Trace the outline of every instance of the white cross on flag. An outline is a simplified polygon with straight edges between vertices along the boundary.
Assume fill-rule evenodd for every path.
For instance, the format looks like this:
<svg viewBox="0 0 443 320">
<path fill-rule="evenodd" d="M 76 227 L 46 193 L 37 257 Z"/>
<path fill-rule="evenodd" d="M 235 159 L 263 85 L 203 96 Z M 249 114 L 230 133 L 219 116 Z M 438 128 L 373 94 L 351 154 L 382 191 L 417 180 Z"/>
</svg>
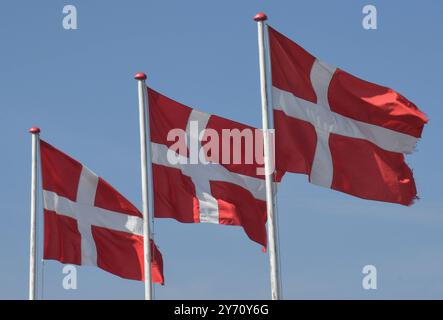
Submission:
<svg viewBox="0 0 443 320">
<path fill-rule="evenodd" d="M 70 264 L 96 266 L 118 276 L 128 279 L 139 280 L 144 280 L 143 253 L 143 217 L 141 212 L 108 183 L 80 163 L 41 139 L 40 146 L 44 207 L 44 259 L 51 259 Z M 163 284 L 163 264 L 161 254 L 151 239 L 151 263 L 152 281 Z"/>
<path fill-rule="evenodd" d="M 367 82 L 317 59 L 295 43 L 272 28 L 268 26 L 272 74 L 272 95 L 276 136 L 276 168 L 284 171 L 307 174 L 311 183 L 344 192 L 362 198 L 411 205 L 416 197 L 416 189 L 412 172 L 405 162 L 403 154 L 412 152 L 427 120 L 426 116 L 411 102 L 392 89 Z"/>
<path fill-rule="evenodd" d="M 210 163 L 192 163 L 191 159 L 197 154 L 190 149 L 194 142 L 198 149 L 206 148 L 208 140 L 206 134 L 210 129 L 217 133 L 219 137 L 223 137 L 222 130 L 238 129 L 239 131 L 256 129 L 246 125 L 190 108 L 164 96 L 152 89 L 148 89 L 148 96 L 150 115 L 150 127 L 154 188 L 154 217 L 159 218 L 173 218 L 184 223 L 210 223 L 242 226 L 250 239 L 266 247 L 266 200 L 264 176 L 257 174 L 257 168 L 261 166 L 256 157 L 249 165 L 245 161 L 245 144 L 240 145 L 242 160 L 239 164 L 234 161 L 234 152 L 230 152 L 229 161 L 207 161 Z M 173 151 L 181 161 L 176 164 L 168 160 L 168 150 L 171 151 L 170 147 L 181 142 L 168 140 L 168 134 L 173 130 L 181 129 L 188 140 L 189 145 L 184 145 L 183 151 L 179 154 Z M 219 159 L 225 156 L 222 143 L 220 138 Z M 252 144 L 255 148 L 257 141 L 254 135 Z M 234 146 L 232 144 L 229 150 L 233 151 Z M 205 156 L 211 153 L 208 151 Z"/>
</svg>

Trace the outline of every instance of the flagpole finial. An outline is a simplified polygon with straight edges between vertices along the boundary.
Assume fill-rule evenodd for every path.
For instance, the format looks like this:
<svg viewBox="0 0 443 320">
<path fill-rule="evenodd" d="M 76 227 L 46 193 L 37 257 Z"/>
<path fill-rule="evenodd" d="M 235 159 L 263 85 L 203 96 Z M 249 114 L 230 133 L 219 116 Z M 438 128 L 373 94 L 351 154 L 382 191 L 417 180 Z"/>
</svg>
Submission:
<svg viewBox="0 0 443 320">
<path fill-rule="evenodd" d="M 40 133 L 40 128 L 36 127 L 31 127 L 29 130 L 30 133 L 32 134 L 36 134 Z"/>
<path fill-rule="evenodd" d="M 147 78 L 146 74 L 141 72 L 139 72 L 135 74 L 134 79 L 139 80 L 146 80 Z"/>
<path fill-rule="evenodd" d="M 258 22 L 262 21 L 266 21 L 267 19 L 267 15 L 265 13 L 261 12 L 259 13 L 257 13 L 254 17 L 253 19 Z"/>
</svg>

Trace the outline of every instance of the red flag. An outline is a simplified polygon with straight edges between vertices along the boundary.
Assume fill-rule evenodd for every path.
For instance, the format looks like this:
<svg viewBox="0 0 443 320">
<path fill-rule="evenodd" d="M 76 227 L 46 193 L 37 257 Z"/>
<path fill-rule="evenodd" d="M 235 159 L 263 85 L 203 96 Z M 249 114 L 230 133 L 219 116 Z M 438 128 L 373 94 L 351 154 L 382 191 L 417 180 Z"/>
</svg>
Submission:
<svg viewBox="0 0 443 320">
<path fill-rule="evenodd" d="M 427 120 L 426 116 L 411 102 L 394 90 L 362 80 L 344 71 L 322 62 L 280 33 L 269 27 L 269 36 L 272 73 L 272 92 L 276 138 L 276 167 L 281 170 L 309 175 L 309 179 L 312 183 L 367 199 L 411 205 L 416 196 L 416 189 L 412 172 L 405 162 L 403 154 L 412 152 Z"/>
<path fill-rule="evenodd" d="M 257 173 L 260 166 L 259 159 L 255 158 L 248 165 L 245 160 L 247 148 L 246 143 L 241 146 L 239 154 L 233 152 L 234 144 L 230 145 L 229 149 L 224 149 L 227 140 L 223 138 L 215 143 L 219 146 L 217 153 L 213 149 L 209 152 L 208 142 L 209 131 L 223 137 L 223 130 L 238 130 L 237 132 L 255 132 L 255 128 L 190 108 L 170 99 L 151 89 L 148 89 L 150 120 L 151 144 L 153 160 L 154 198 L 155 218 L 172 218 L 185 223 L 210 223 L 242 226 L 250 239 L 266 247 L 266 204 L 264 176 Z M 200 145 L 202 149 L 208 151 L 205 158 L 209 163 L 191 163 L 191 159 L 195 156 L 195 152 L 191 152 L 192 141 Z M 173 151 L 184 162 L 175 164 L 168 160 L 168 153 L 173 145 L 182 144 L 180 150 Z M 174 140 L 168 139 L 168 135 L 175 130 L 179 130 L 188 141 L 189 145 L 179 139 Z M 254 137 L 248 142 L 255 148 L 263 143 L 259 135 Z M 241 158 L 240 162 L 233 160 L 237 155 Z M 195 124 L 196 132 L 192 133 L 192 124 Z M 212 159 L 207 159 L 209 153 Z M 216 161 L 225 158 L 226 161 Z M 200 138 L 196 137 L 201 134 Z"/>
<path fill-rule="evenodd" d="M 96 266 L 120 277 L 135 280 L 144 280 L 143 253 L 143 217 L 137 208 L 133 205 L 108 183 L 77 161 L 44 141 L 40 142 L 44 207 L 44 259 L 50 259 L 71 264 Z M 151 239 L 152 281 L 158 283 L 164 284 L 162 255 Z"/>
</svg>

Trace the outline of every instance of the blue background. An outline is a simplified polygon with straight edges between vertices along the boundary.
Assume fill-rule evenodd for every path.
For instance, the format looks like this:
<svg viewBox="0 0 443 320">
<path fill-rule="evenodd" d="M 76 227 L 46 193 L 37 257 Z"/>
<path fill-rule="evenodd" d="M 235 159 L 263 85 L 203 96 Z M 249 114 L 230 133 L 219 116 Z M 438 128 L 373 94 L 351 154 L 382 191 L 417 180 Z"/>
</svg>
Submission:
<svg viewBox="0 0 443 320">
<path fill-rule="evenodd" d="M 257 39 L 257 27 L 251 17 L 258 11 L 267 12 L 271 25 L 296 41 L 319 58 L 367 80 L 394 88 L 416 103 L 430 118 L 417 151 L 407 159 L 414 172 L 421 199 L 411 207 L 367 201 L 309 184 L 306 176 L 288 174 L 279 188 L 278 207 L 283 288 L 284 299 L 342 299 L 443 298 L 443 265 L 442 162 L 443 114 L 441 101 L 443 65 L 442 25 L 443 5 L 441 1 L 266 1 L 260 0 L 230 1 L 150 1 L 18 1 L 2 2 L 0 10 L 0 122 L 2 130 L 0 166 L 0 299 L 26 299 L 28 291 L 29 214 L 31 153 L 31 138 L 27 130 L 32 125 L 41 126 L 43 138 L 82 162 L 113 185 L 140 207 L 139 142 L 136 82 L 132 79 L 135 72 L 144 70 L 148 75 L 148 84 L 168 96 L 196 108 L 255 126 L 261 125 Z M 268 256 L 237 227 L 199 224 L 181 224 L 173 220 L 155 220 L 155 239 L 164 256 L 166 285 L 155 289 L 156 298 L 249 299 L 268 299 L 270 295 Z M 39 265 L 39 297 L 58 299 L 143 299 L 143 283 L 121 279 L 96 268 L 78 267 L 78 290 L 63 290 L 62 264 L 51 260 Z M 369 31 L 362 28 L 362 7 L 372 3 L 378 8 L 378 31 Z M 369 291 L 362 288 L 362 267 L 368 264 L 376 265 L 378 273 L 378 289 Z M 64 30 L 62 9 L 65 4 L 74 4 L 78 11 L 78 30 Z"/>
</svg>

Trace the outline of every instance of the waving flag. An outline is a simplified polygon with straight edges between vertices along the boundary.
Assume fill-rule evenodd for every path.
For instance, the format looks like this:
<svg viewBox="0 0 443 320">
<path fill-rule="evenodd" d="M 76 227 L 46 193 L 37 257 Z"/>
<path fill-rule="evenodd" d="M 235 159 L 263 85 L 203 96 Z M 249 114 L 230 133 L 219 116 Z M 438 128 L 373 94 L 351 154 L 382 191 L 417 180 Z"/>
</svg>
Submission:
<svg viewBox="0 0 443 320">
<path fill-rule="evenodd" d="M 255 128 L 190 108 L 170 99 L 151 89 L 148 89 L 154 188 L 154 217 L 159 218 L 173 218 L 184 223 L 210 223 L 242 226 L 249 238 L 266 247 L 266 200 L 264 176 L 257 173 L 259 165 L 256 158 L 249 164 L 245 164 L 244 159 L 239 162 L 234 161 L 235 154 L 232 145 L 227 149 L 222 146 L 226 139 L 218 141 L 219 149 L 218 159 L 229 158 L 224 161 L 207 161 L 207 163 L 191 163 L 196 154 L 191 149 L 192 143 L 204 149 L 208 146 L 206 137 L 209 130 L 222 138 L 224 130 L 232 130 L 238 133 L 255 132 Z M 168 135 L 175 130 L 180 130 L 187 140 L 180 152 L 173 151 L 180 161 L 175 163 L 168 160 L 168 153 L 175 142 L 168 139 Z M 262 144 L 262 140 L 255 136 L 248 142 L 255 146 Z M 239 156 L 245 158 L 245 148 L 247 147 L 244 143 L 241 147 Z M 196 130 L 192 130 L 193 124 Z"/>
<path fill-rule="evenodd" d="M 362 80 L 346 72 L 317 59 L 298 45 L 269 26 L 269 37 L 272 72 L 272 94 L 276 135 L 276 167 L 281 170 L 309 175 L 309 180 L 314 184 L 351 194 L 362 198 L 410 205 L 416 197 L 416 188 L 412 172 L 405 162 L 403 154 L 411 153 L 420 137 L 427 118 L 414 104 L 398 93 L 391 89 Z"/>
<path fill-rule="evenodd" d="M 143 217 L 139 210 L 109 184 L 80 163 L 47 143 L 41 140 L 40 145 L 44 206 L 44 259 L 50 259 L 71 264 L 96 266 L 123 278 L 137 280 L 143 280 Z M 163 264 L 161 254 L 151 239 L 152 281 L 163 284 Z"/>
</svg>

